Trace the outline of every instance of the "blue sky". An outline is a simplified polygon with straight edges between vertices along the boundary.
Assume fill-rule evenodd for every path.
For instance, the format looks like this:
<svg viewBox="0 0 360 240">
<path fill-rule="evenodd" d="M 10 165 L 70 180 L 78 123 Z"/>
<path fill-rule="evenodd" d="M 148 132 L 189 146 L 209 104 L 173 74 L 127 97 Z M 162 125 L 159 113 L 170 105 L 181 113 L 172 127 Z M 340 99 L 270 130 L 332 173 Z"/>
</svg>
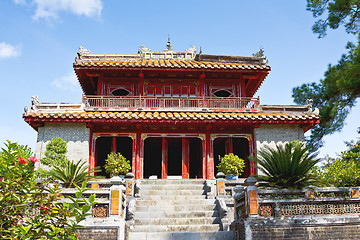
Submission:
<svg viewBox="0 0 360 240">
<path fill-rule="evenodd" d="M 7 139 L 31 146 L 35 150 L 36 132 L 23 121 L 22 114 L 25 105 L 31 105 L 31 96 L 38 95 L 41 102 L 80 102 L 82 93 L 74 75 L 72 64 L 79 46 L 83 45 L 93 53 L 136 53 L 139 46 L 144 45 L 154 51 L 163 51 L 169 33 L 171 40 L 172 48 L 177 51 L 183 51 L 193 45 L 202 49 L 203 53 L 249 56 L 263 47 L 272 70 L 255 96 L 260 96 L 261 104 L 294 104 L 291 95 L 292 88 L 306 82 L 320 81 L 329 63 L 335 64 L 346 51 L 345 46 L 348 41 L 355 41 L 354 36 L 346 34 L 343 29 L 328 32 L 326 38 L 320 39 L 310 30 L 314 20 L 311 13 L 306 10 L 306 1 L 260 0 L 247 1 L 239 0 L 218 1 L 212 0 L 184 1 L 156 0 L 151 1 L 87 0 L 1 0 L 0 5 L 0 64 L 1 82 L 0 107 L 1 111 L 0 126 L 0 143 Z M 358 138 L 357 130 L 360 108 L 358 103 L 348 118 L 346 127 L 341 132 L 325 138 L 325 147 L 320 149 L 321 155 L 327 154 L 335 156 L 346 148 L 343 141 Z"/>
</svg>

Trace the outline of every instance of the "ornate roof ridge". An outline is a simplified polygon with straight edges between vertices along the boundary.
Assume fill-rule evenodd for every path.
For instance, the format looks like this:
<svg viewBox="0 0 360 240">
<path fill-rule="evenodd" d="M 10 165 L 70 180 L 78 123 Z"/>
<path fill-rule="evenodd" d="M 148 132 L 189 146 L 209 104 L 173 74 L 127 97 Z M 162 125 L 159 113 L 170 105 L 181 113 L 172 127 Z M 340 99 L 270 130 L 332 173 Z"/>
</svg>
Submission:
<svg viewBox="0 0 360 240">
<path fill-rule="evenodd" d="M 193 60 L 203 62 L 233 63 L 241 64 L 260 65 L 267 65 L 268 63 L 265 56 L 263 55 L 243 56 L 223 55 L 207 54 L 203 54 L 201 50 L 198 54 L 195 45 L 187 49 L 183 52 L 175 52 L 168 43 L 166 49 L 162 51 L 152 51 L 144 46 L 140 46 L 137 54 L 126 54 L 104 53 L 91 53 L 90 50 L 86 49 L 82 46 L 79 47 L 77 59 L 91 61 L 99 61 L 103 60 L 110 61 L 116 61 L 120 60 L 124 61 L 131 60 L 163 60 L 167 59 L 178 60 Z"/>
</svg>

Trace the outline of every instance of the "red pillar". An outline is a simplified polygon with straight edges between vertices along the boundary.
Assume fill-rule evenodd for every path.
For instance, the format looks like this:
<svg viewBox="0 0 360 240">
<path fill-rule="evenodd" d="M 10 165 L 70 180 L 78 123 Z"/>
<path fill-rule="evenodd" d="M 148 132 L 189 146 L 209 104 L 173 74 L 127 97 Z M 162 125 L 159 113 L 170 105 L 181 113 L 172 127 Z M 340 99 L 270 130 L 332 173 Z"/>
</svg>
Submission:
<svg viewBox="0 0 360 240">
<path fill-rule="evenodd" d="M 185 179 L 189 179 L 189 140 L 185 138 L 182 138 L 182 178 Z"/>
<path fill-rule="evenodd" d="M 252 135 L 250 136 L 249 145 L 249 151 L 251 156 L 255 156 L 255 150 L 254 152 L 255 146 L 254 136 Z M 255 166 L 255 162 L 251 161 L 250 162 L 250 175 L 257 175 L 257 169 L 253 166 Z"/>
<path fill-rule="evenodd" d="M 226 154 L 233 153 L 233 140 L 230 136 L 226 141 L 225 143 L 226 153 Z"/>
<path fill-rule="evenodd" d="M 207 131 L 205 135 L 206 149 L 206 179 L 214 179 L 214 168 L 213 151 L 212 141 L 210 137 L 210 133 L 208 132 Z"/>
<path fill-rule="evenodd" d="M 89 146 L 89 170 L 95 168 L 95 150 L 96 140 L 93 135 L 92 125 L 91 124 L 87 124 L 87 127 L 90 128 Z M 96 173 L 91 173 L 92 176 L 96 175 L 94 174 Z"/>
<path fill-rule="evenodd" d="M 142 70 L 139 74 L 139 94 L 140 96 L 144 96 L 144 73 L 143 75 Z"/>
<path fill-rule="evenodd" d="M 136 128 L 137 130 L 135 140 L 136 138 L 135 145 L 135 178 L 138 179 L 142 179 L 143 177 L 143 142 L 144 142 L 142 138 L 141 140 L 141 125 L 137 123 Z"/>
<path fill-rule="evenodd" d="M 98 78 L 97 93 L 97 95 L 103 95 L 103 75 L 102 72 Z"/>
<path fill-rule="evenodd" d="M 245 79 L 244 79 L 242 74 L 240 74 L 240 83 L 239 81 L 240 85 L 240 90 L 239 88 L 240 92 L 240 97 L 246 97 L 246 92 Z"/>
<path fill-rule="evenodd" d="M 167 140 L 164 136 L 162 139 L 162 174 L 161 178 L 163 179 L 167 179 L 168 161 L 168 145 Z"/>
<path fill-rule="evenodd" d="M 199 91 L 200 95 L 199 93 L 200 97 L 201 97 L 205 95 L 205 86 L 204 81 L 205 75 L 203 72 L 200 76 L 199 83 Z"/>
<path fill-rule="evenodd" d="M 117 149 L 116 144 L 116 137 L 112 137 L 112 152 L 115 153 L 116 153 L 116 147 Z"/>
<path fill-rule="evenodd" d="M 135 177 L 136 167 L 136 143 L 137 139 L 136 136 L 134 137 L 132 137 L 133 142 L 132 145 L 132 168 L 131 170 Z"/>
<path fill-rule="evenodd" d="M 202 178 L 206 179 L 206 168 L 207 152 L 207 146 L 206 142 L 205 137 L 200 139 L 202 139 L 202 159 L 201 174 Z"/>
</svg>

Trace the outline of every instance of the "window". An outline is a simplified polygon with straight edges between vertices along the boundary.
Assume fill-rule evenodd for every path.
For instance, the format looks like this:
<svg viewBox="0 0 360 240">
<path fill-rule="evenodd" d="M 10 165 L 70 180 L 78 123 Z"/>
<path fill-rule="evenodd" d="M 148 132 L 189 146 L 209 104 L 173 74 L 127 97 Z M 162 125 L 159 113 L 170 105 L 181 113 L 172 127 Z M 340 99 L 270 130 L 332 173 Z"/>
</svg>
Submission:
<svg viewBox="0 0 360 240">
<path fill-rule="evenodd" d="M 229 97 L 233 94 L 232 93 L 226 90 L 218 90 L 213 93 L 216 97 Z"/>
<path fill-rule="evenodd" d="M 126 90 L 128 89 L 119 88 L 121 89 L 117 89 L 111 92 L 113 94 L 111 95 L 118 96 L 126 96 L 130 94 L 130 91 Z"/>
<path fill-rule="evenodd" d="M 146 95 L 148 96 L 152 96 L 179 97 L 179 96 L 186 97 L 196 97 L 197 95 L 197 86 L 190 84 L 183 85 L 177 84 L 170 85 L 156 84 L 150 84 L 145 87 Z"/>
</svg>

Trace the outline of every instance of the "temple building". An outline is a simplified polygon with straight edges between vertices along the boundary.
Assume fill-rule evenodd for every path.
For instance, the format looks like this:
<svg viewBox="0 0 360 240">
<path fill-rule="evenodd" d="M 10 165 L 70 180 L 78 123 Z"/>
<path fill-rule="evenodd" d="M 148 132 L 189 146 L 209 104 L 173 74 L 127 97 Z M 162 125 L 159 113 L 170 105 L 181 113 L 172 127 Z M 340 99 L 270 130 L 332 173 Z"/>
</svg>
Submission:
<svg viewBox="0 0 360 240">
<path fill-rule="evenodd" d="M 36 155 L 38 159 L 43 158 L 47 143 L 54 137 L 60 137 L 68 142 L 68 159 L 88 161 L 91 167 L 103 166 L 107 155 L 111 152 L 121 152 L 130 162 L 136 179 L 158 178 L 167 179 L 175 178 L 192 179 L 196 178 L 213 179 L 216 174 L 220 156 L 230 153 L 234 153 L 245 160 L 246 166 L 242 178 L 257 174 L 257 170 L 248 159 L 248 155 L 255 155 L 257 150 L 265 144 L 274 144 L 304 138 L 304 133 L 318 123 L 320 119 L 317 111 L 312 110 L 311 105 L 260 105 L 260 98 L 253 97 L 271 69 L 262 51 L 250 57 L 203 54 L 192 47 L 183 52 L 174 52 L 169 41 L 164 52 L 154 52 L 144 46 L 140 47 L 137 54 L 95 54 L 80 46 L 73 67 L 83 91 L 83 103 L 41 103 L 37 97 L 33 97 L 32 107 L 25 107 L 24 120 L 38 132 Z M 98 174 L 106 175 L 104 171 Z"/>
</svg>

